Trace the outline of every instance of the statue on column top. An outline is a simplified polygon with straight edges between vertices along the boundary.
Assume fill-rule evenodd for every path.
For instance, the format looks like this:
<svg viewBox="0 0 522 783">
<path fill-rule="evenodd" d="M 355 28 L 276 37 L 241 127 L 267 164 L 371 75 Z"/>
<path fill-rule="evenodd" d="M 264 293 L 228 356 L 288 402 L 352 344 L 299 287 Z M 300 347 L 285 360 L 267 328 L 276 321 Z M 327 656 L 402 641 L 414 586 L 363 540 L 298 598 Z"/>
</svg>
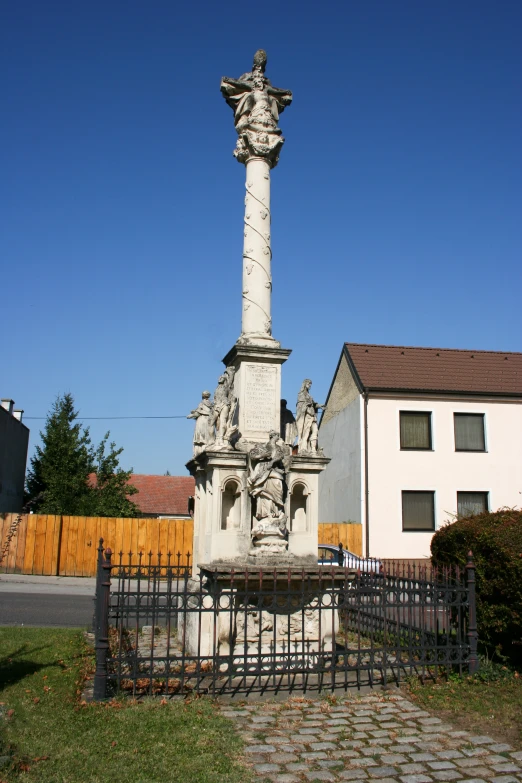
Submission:
<svg viewBox="0 0 522 783">
<path fill-rule="evenodd" d="M 233 109 L 235 126 L 239 136 L 234 154 L 239 162 L 245 163 L 252 157 L 265 158 L 273 168 L 277 163 L 280 150 L 285 141 L 277 124 L 279 116 L 292 101 L 292 95 L 290 91 L 274 87 L 264 74 L 268 57 L 263 49 L 255 53 L 252 71 L 244 74 L 238 79 L 223 77 L 221 83 L 221 90 L 228 105 Z"/>
</svg>

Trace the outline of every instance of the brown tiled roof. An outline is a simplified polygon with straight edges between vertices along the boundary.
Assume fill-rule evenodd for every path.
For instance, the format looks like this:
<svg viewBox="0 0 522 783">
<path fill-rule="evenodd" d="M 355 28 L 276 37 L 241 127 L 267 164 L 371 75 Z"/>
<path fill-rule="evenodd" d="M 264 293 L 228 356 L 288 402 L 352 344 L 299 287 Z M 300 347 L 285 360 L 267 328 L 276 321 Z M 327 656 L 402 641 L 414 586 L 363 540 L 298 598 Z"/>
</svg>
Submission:
<svg viewBox="0 0 522 783">
<path fill-rule="evenodd" d="M 363 388 L 369 390 L 409 390 L 522 396 L 522 353 L 400 346 L 345 343 L 345 348 Z"/>
<path fill-rule="evenodd" d="M 130 483 L 138 489 L 138 493 L 128 497 L 140 508 L 142 514 L 184 516 L 188 515 L 188 498 L 194 495 L 195 487 L 194 477 L 188 476 L 171 476 L 136 474 L 131 474 Z"/>
</svg>

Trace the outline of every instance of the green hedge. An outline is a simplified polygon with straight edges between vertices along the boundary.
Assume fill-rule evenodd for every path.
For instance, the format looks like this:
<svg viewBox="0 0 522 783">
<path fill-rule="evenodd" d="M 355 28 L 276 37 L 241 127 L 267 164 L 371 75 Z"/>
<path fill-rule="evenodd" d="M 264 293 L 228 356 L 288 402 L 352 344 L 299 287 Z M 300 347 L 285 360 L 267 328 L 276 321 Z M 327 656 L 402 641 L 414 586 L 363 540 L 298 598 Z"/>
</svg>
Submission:
<svg viewBox="0 0 522 783">
<path fill-rule="evenodd" d="M 522 664 L 522 511 L 504 508 L 497 511 L 459 519 L 444 526 L 433 536 L 431 544 L 432 561 L 435 566 L 457 564 L 465 567 L 468 551 L 472 551 L 476 569 L 477 614 L 479 641 L 490 653 L 494 650 L 507 657 L 514 663 Z"/>
</svg>

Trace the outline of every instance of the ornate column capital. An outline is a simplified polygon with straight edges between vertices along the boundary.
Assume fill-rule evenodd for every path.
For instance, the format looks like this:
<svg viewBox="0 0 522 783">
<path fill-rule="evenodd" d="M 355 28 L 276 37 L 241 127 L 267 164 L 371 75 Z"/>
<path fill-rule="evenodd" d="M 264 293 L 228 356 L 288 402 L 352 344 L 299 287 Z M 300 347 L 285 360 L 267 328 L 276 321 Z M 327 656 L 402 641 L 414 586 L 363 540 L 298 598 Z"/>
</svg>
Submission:
<svg viewBox="0 0 522 783">
<path fill-rule="evenodd" d="M 292 95 L 290 91 L 274 87 L 264 74 L 267 60 L 266 51 L 258 50 L 254 56 L 252 71 L 244 74 L 238 79 L 223 77 L 221 83 L 221 91 L 227 103 L 234 110 L 234 120 L 238 138 L 234 154 L 238 161 L 245 164 L 254 157 L 266 160 L 272 169 L 277 163 L 284 140 L 281 130 L 278 126 L 279 114 L 292 102 Z"/>
</svg>

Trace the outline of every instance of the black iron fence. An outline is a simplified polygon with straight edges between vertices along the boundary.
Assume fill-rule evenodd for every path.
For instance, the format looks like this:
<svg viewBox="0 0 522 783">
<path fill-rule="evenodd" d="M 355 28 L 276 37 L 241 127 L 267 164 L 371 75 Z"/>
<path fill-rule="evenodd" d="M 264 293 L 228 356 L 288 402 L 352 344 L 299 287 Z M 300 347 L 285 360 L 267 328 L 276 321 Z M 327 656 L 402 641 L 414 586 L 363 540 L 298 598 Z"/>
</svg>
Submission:
<svg viewBox="0 0 522 783">
<path fill-rule="evenodd" d="M 331 690 L 398 683 L 407 676 L 435 677 L 444 671 L 473 672 L 478 669 L 473 562 L 470 557 L 467 569 L 402 573 L 400 568 L 360 572 L 337 566 L 328 567 L 202 570 L 194 579 L 189 561 L 173 556 L 142 557 L 135 566 L 121 552 L 115 564 L 100 540 L 95 616 L 96 669 L 94 699 L 104 699 L 114 694 L 184 696 L 192 693 L 239 694 L 258 692 Z"/>
</svg>

